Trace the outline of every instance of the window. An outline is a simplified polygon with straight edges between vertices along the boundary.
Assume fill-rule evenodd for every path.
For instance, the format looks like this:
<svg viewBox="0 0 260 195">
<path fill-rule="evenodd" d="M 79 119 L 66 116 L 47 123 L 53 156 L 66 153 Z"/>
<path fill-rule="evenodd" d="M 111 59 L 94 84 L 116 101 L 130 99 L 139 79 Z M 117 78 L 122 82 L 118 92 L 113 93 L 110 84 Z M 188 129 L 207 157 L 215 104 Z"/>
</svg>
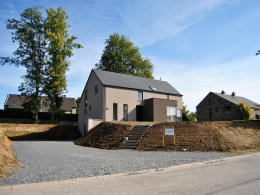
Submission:
<svg viewBox="0 0 260 195">
<path fill-rule="evenodd" d="M 158 89 L 154 87 L 150 86 L 149 87 L 154 91 L 158 91 Z"/>
<path fill-rule="evenodd" d="M 117 120 L 117 104 L 115 103 L 113 103 L 113 120 Z"/>
<path fill-rule="evenodd" d="M 223 109 L 223 111 L 231 111 L 231 106 L 224 106 Z"/>
<path fill-rule="evenodd" d="M 89 106 L 89 111 L 91 111 L 91 106 Z"/>
<path fill-rule="evenodd" d="M 142 91 L 138 91 L 138 101 L 143 101 L 143 92 Z"/>
<path fill-rule="evenodd" d="M 98 93 L 98 85 L 96 85 L 95 88 L 95 93 Z"/>
<path fill-rule="evenodd" d="M 85 102 L 85 114 L 87 114 L 87 102 Z"/>
<path fill-rule="evenodd" d="M 85 112 L 83 113 L 87 114 L 87 98 L 88 90 L 86 90 L 85 93 Z"/>
<path fill-rule="evenodd" d="M 209 112 L 209 118 L 212 119 L 212 111 L 210 107 Z"/>
<path fill-rule="evenodd" d="M 177 122 L 181 122 L 182 120 L 182 110 L 181 109 L 177 109 Z"/>
<path fill-rule="evenodd" d="M 176 121 L 177 116 L 176 115 L 176 107 L 171 106 L 167 106 L 167 121 L 169 122 Z"/>
<path fill-rule="evenodd" d="M 209 98 L 208 101 L 209 105 L 211 105 L 211 98 Z"/>
<path fill-rule="evenodd" d="M 216 112 L 220 112 L 220 107 L 216 107 Z"/>
<path fill-rule="evenodd" d="M 129 105 L 125 104 L 123 106 L 123 121 L 128 121 L 128 106 Z"/>
</svg>

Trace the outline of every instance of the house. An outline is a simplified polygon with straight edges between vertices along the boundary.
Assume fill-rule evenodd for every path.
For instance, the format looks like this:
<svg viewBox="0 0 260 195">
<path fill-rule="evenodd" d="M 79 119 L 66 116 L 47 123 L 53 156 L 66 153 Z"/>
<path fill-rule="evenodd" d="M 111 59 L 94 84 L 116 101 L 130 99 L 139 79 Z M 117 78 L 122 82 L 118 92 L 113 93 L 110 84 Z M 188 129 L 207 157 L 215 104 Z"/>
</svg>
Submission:
<svg viewBox="0 0 260 195">
<path fill-rule="evenodd" d="M 4 105 L 4 109 L 7 110 L 22 110 L 24 109 L 22 106 L 22 99 L 26 99 L 26 96 L 16 95 L 12 94 L 8 94 Z M 67 114 L 76 114 L 76 107 L 77 107 L 76 103 L 75 98 L 66 98 L 66 96 L 63 96 L 63 102 L 61 108 Z M 40 112 L 49 112 L 49 108 L 50 109 L 46 103 L 47 101 L 48 103 L 47 98 L 46 96 L 41 96 L 41 105 Z"/>
<path fill-rule="evenodd" d="M 236 106 L 239 102 L 243 102 L 251 108 L 252 115 L 251 116 L 252 119 L 259 119 L 260 111 L 260 106 L 259 104 L 248 99 L 243 97 L 237 96 L 236 95 L 234 91 L 231 95 L 226 94 L 223 90 L 221 93 L 210 92 L 196 107 L 197 111 L 197 120 L 200 121 L 221 121 L 240 120 L 241 118 L 239 112 Z"/>
<path fill-rule="evenodd" d="M 78 125 L 80 130 L 83 135 L 90 129 L 101 121 L 156 121 L 160 122 L 173 121 L 181 121 L 182 111 L 182 95 L 174 88 L 168 82 L 140 77 L 106 71 L 93 69 L 90 74 L 81 96 L 79 107 Z"/>
</svg>

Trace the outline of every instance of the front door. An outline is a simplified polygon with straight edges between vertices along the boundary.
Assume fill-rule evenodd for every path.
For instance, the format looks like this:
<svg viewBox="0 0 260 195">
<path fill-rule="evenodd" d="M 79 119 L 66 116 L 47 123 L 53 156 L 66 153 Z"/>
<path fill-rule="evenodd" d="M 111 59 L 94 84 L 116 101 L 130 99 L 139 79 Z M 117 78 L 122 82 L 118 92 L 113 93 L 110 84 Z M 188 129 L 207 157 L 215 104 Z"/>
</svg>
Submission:
<svg viewBox="0 0 260 195">
<path fill-rule="evenodd" d="M 129 105 L 125 104 L 123 106 L 123 121 L 128 121 L 128 106 Z"/>
<path fill-rule="evenodd" d="M 143 120 L 142 117 L 142 112 L 143 106 L 136 106 L 136 121 L 142 121 Z"/>
</svg>

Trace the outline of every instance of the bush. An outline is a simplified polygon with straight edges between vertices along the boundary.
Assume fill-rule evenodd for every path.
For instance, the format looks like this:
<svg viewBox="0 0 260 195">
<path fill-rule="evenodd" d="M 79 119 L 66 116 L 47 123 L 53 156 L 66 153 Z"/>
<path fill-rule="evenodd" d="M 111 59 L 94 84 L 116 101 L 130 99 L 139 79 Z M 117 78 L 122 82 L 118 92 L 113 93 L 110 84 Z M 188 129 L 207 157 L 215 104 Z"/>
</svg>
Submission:
<svg viewBox="0 0 260 195">
<path fill-rule="evenodd" d="M 244 104 L 244 102 L 239 102 L 237 105 L 238 110 L 240 114 L 242 120 L 249 120 L 251 117 L 251 107 L 248 107 L 250 106 Z"/>
</svg>

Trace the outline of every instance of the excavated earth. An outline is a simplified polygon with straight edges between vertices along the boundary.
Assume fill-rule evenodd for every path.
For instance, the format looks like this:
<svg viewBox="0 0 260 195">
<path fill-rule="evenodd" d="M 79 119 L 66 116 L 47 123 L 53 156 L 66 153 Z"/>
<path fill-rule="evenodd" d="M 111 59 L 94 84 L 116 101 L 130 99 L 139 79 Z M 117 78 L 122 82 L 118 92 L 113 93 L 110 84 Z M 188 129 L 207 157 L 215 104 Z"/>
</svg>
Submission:
<svg viewBox="0 0 260 195">
<path fill-rule="evenodd" d="M 249 149 L 260 149 L 260 120 L 254 121 L 236 121 L 192 122 L 170 123 L 172 122 L 162 123 L 156 123 L 146 131 L 136 150 L 151 151 L 237 151 Z M 83 137 L 74 141 L 75 144 L 90 147 L 109 149 L 116 149 L 123 139 L 131 130 L 134 126 L 141 123 L 123 122 L 103 122 L 91 130 Z M 165 128 L 173 128 L 175 136 L 164 136 L 163 133 Z"/>
<path fill-rule="evenodd" d="M 260 147 L 260 120 L 254 121 L 231 121 L 209 122 L 192 122 L 170 123 L 156 123 L 147 130 L 136 149 L 136 150 L 149 151 L 236 151 L 243 151 L 247 150 L 254 151 L 259 151 Z M 136 124 L 146 124 L 149 122 L 103 122 L 89 131 L 85 136 L 81 137 L 77 126 L 61 125 L 46 125 L 24 124 L 8 124 L 0 123 L 0 177 L 10 175 L 12 171 L 20 166 L 11 148 L 11 140 L 73 140 L 76 145 L 106 149 L 117 149 L 119 145 Z M 173 128 L 175 136 L 164 136 L 164 128 Z"/>
<path fill-rule="evenodd" d="M 13 170 L 19 167 L 19 164 L 14 153 L 11 148 L 11 142 L 8 138 L 3 132 L 4 131 L 0 130 L 0 178 L 3 177 L 10 175 L 12 171 Z"/>
</svg>

